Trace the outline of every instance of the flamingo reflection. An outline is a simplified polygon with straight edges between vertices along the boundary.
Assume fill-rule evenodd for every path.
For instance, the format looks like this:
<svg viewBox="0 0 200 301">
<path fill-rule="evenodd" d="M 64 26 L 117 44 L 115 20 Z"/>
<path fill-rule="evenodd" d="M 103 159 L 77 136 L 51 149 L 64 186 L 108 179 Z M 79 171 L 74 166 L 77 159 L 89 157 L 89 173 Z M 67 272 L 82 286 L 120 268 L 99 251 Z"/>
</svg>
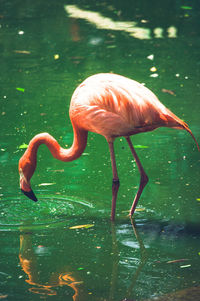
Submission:
<svg viewBox="0 0 200 301">
<path fill-rule="evenodd" d="M 26 282 L 33 286 L 29 288 L 29 291 L 36 294 L 46 295 L 51 296 L 59 294 L 59 290 L 56 288 L 60 287 L 67 286 L 72 289 L 72 301 L 80 301 L 80 293 L 83 297 L 84 294 L 82 284 L 83 282 L 77 280 L 75 273 L 68 267 L 63 268 L 62 270 L 56 271 L 47 272 L 46 275 L 41 275 L 41 268 L 38 263 L 38 254 L 45 252 L 45 247 L 40 244 L 37 248 L 37 252 L 34 251 L 32 240 L 32 233 L 27 233 L 21 232 L 20 237 L 20 245 L 19 258 L 22 269 L 26 274 L 28 278 Z M 43 269 L 46 271 L 47 269 Z"/>
<path fill-rule="evenodd" d="M 126 297 L 122 300 L 125 301 L 134 301 L 131 297 L 133 293 L 136 283 L 141 271 L 147 260 L 147 253 L 145 247 L 141 238 L 137 230 L 134 220 L 130 217 L 130 219 L 133 231 L 134 236 L 133 240 L 136 239 L 140 249 L 141 259 L 140 257 L 140 262 L 132 276 L 130 278 L 130 284 L 125 294 Z M 115 224 L 111 224 L 112 238 L 112 242 L 113 262 L 110 291 L 109 301 L 116 301 L 116 295 L 115 293 L 117 289 L 117 284 L 119 272 L 118 271 L 120 255 L 117 239 Z"/>
<path fill-rule="evenodd" d="M 85 287 L 88 281 L 85 279 L 80 279 L 77 274 L 72 266 L 60 264 L 60 258 L 57 263 L 58 258 L 54 258 L 48 247 L 42 245 L 38 245 L 35 248 L 35 239 L 33 242 L 33 234 L 29 232 L 21 231 L 20 238 L 20 243 L 19 258 L 22 269 L 27 276 L 26 282 L 30 285 L 29 290 L 31 293 L 38 294 L 45 296 L 57 296 L 56 298 L 62 296 L 62 300 L 64 301 L 66 295 L 66 300 L 81 301 L 91 300 L 94 301 L 98 300 L 114 301 L 121 300 L 117 296 L 117 291 L 119 290 L 120 276 L 120 267 L 122 263 L 120 253 L 120 249 L 118 233 L 116 224 L 111 223 L 110 249 L 111 253 L 111 265 L 109 274 L 110 276 L 110 287 L 108 292 L 107 299 L 103 296 L 99 299 L 98 292 L 94 292 L 90 295 L 88 287 Z M 140 261 L 137 267 L 133 267 L 134 273 L 128 278 L 129 288 L 122 295 L 127 298 L 122 300 L 131 300 L 135 286 L 136 286 L 138 278 L 143 267 L 146 262 L 147 256 L 145 248 L 143 243 L 131 218 L 133 234 L 132 238 L 133 242 L 136 241 L 140 249 L 141 256 Z M 71 262 L 77 259 L 75 258 L 70 258 Z M 91 258 L 90 257 L 87 253 L 87 258 Z M 106 277 L 102 275 L 105 279 Z"/>
</svg>

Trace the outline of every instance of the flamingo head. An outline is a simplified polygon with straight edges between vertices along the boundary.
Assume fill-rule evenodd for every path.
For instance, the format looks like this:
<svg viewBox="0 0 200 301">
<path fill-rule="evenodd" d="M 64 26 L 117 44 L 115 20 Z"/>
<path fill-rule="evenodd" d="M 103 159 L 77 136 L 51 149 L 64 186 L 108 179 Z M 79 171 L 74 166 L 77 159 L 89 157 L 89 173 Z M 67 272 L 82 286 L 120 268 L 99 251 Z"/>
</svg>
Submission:
<svg viewBox="0 0 200 301">
<path fill-rule="evenodd" d="M 32 164 L 31 164 L 30 160 L 27 160 L 23 155 L 19 162 L 19 166 L 20 184 L 20 188 L 23 193 L 29 198 L 36 202 L 38 201 L 34 193 L 31 188 L 30 181 L 31 178 L 35 170 L 35 166 Z"/>
</svg>

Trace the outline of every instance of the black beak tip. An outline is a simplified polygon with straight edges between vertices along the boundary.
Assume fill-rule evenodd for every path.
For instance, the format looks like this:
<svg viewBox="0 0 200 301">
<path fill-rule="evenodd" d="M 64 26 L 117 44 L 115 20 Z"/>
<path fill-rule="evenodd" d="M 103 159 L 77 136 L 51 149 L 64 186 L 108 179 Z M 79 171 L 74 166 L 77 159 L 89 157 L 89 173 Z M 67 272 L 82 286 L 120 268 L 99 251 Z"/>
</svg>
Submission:
<svg viewBox="0 0 200 301">
<path fill-rule="evenodd" d="M 25 195 L 30 199 L 34 201 L 35 202 L 39 201 L 38 200 L 35 195 L 33 191 L 31 189 L 29 192 L 25 191 L 22 189 L 21 190 L 24 194 Z"/>
</svg>

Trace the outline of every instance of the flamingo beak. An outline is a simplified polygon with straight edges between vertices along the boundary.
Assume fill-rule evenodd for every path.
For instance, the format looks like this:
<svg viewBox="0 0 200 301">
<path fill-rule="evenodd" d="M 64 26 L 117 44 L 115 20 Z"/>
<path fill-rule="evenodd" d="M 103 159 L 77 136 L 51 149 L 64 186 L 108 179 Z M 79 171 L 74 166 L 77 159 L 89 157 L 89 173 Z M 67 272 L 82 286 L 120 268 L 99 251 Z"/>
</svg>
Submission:
<svg viewBox="0 0 200 301">
<path fill-rule="evenodd" d="M 24 191 L 22 188 L 21 190 L 24 194 L 26 196 L 30 199 L 34 201 L 35 202 L 39 201 L 38 200 L 35 195 L 33 191 L 32 190 L 28 191 Z"/>
<path fill-rule="evenodd" d="M 35 202 L 37 202 L 38 201 L 34 193 L 31 188 L 30 183 L 24 175 L 23 171 L 22 170 L 22 169 L 19 170 L 20 178 L 20 186 L 21 190 L 24 194 L 26 196 L 30 199 L 34 201 Z"/>
</svg>

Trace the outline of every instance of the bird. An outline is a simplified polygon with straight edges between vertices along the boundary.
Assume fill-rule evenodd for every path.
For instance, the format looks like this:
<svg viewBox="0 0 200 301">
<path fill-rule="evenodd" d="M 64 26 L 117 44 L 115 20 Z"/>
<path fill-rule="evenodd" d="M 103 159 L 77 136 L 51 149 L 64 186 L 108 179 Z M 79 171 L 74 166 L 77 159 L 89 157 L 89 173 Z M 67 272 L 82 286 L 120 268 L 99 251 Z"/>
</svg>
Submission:
<svg viewBox="0 0 200 301">
<path fill-rule="evenodd" d="M 71 146 L 67 149 L 61 147 L 57 141 L 48 133 L 41 133 L 32 138 L 25 152 L 20 159 L 18 167 L 20 179 L 20 187 L 22 192 L 29 198 L 36 202 L 38 201 L 31 187 L 30 181 L 35 171 L 37 163 L 37 154 L 38 148 L 41 144 L 45 144 L 50 151 L 54 158 L 66 162 L 78 159 L 84 151 L 87 143 L 88 132 L 93 132 L 104 136 L 108 143 L 110 154 L 112 170 L 112 194 L 111 221 L 115 221 L 115 216 L 117 196 L 120 184 L 117 169 L 114 147 L 114 140 L 119 137 L 125 137 L 140 173 L 140 183 L 129 213 L 132 217 L 144 188 L 148 181 L 148 177 L 136 152 L 130 137 L 136 134 L 152 131 L 160 127 L 167 127 L 182 130 L 186 130 L 191 135 L 200 151 L 198 143 L 188 125 L 163 105 L 154 93 L 144 85 L 134 80 L 118 74 L 110 73 L 99 73 L 90 76 L 83 81 L 75 90 L 71 98 L 69 110 L 69 114 L 73 130 L 73 141 Z"/>
</svg>

